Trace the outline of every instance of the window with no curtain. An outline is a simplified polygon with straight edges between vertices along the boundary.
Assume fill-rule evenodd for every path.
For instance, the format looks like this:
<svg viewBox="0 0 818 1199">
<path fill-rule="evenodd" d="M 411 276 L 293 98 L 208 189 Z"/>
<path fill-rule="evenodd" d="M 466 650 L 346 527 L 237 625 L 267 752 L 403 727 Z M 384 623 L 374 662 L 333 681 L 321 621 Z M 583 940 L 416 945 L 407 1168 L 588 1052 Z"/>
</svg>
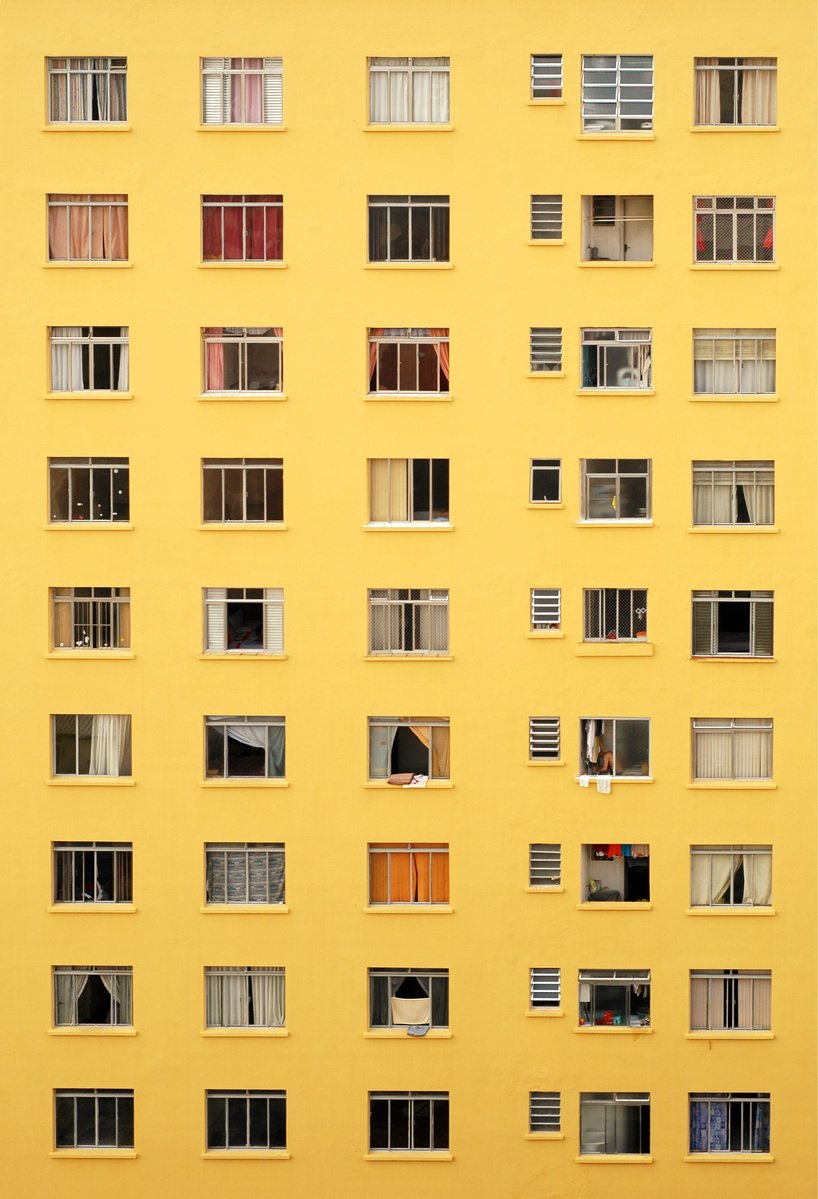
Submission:
<svg viewBox="0 0 818 1199">
<path fill-rule="evenodd" d="M 375 524 L 405 525 L 430 522 L 449 523 L 449 460 L 421 458 L 368 459 L 369 477 L 369 523 Z"/>
<path fill-rule="evenodd" d="M 203 262 L 264 262 L 281 261 L 283 257 L 283 197 L 279 194 L 250 195 L 246 194 L 214 195 L 202 195 L 202 258 Z"/>
<path fill-rule="evenodd" d="M 580 721 L 580 775 L 609 775 L 620 777 L 650 777 L 650 723 L 648 719 L 610 718 L 585 718 Z"/>
<path fill-rule="evenodd" d="M 52 716 L 52 773 L 54 777 L 91 776 L 131 777 L 131 715 L 74 715 L 61 714 Z"/>
<path fill-rule="evenodd" d="M 587 642 L 604 641 L 637 641 L 647 638 L 647 589 L 584 588 L 583 593 L 583 640 Z"/>
<path fill-rule="evenodd" d="M 132 1008 L 132 968 L 123 966 L 58 966 L 53 968 L 54 998 L 54 1027 L 109 1026 L 129 1026 L 133 1025 Z"/>
<path fill-rule="evenodd" d="M 130 589 L 111 587 L 53 587 L 51 591 L 53 624 L 52 645 L 54 650 L 93 650 L 126 649 L 130 646 Z"/>
<path fill-rule="evenodd" d="M 205 720 L 206 742 L 206 779 L 285 778 L 285 718 L 278 716 L 207 716 Z"/>
<path fill-rule="evenodd" d="M 434 656 L 449 653 L 449 589 L 393 589 L 370 589 L 368 593 L 369 619 L 369 639 L 368 652 L 373 655 L 413 656 L 418 655 Z"/>
<path fill-rule="evenodd" d="M 282 905 L 285 901 L 285 849 L 282 843 L 207 843 L 205 849 L 206 884 L 205 888 L 207 905 L 240 904 Z"/>
<path fill-rule="evenodd" d="M 650 899 L 650 845 L 646 843 L 594 843 L 581 846 L 581 882 L 580 895 L 582 903 L 648 903 Z"/>
<path fill-rule="evenodd" d="M 408 784 L 411 778 L 417 784 L 426 778 L 447 780 L 450 776 L 450 731 L 448 718 L 432 717 L 386 717 L 369 717 L 368 723 L 369 739 L 369 778 Z"/>
<path fill-rule="evenodd" d="M 449 262 L 449 196 L 429 195 L 369 195 L 368 200 L 368 245 L 370 262 Z"/>
<path fill-rule="evenodd" d="M 432 1028 L 447 1028 L 449 1024 L 449 971 L 444 969 L 431 970 L 425 969 L 372 968 L 368 971 L 369 985 L 369 1028 L 401 1028 L 425 1025 Z"/>
<path fill-rule="evenodd" d="M 752 263 L 770 263 L 775 261 L 775 198 L 771 196 L 700 196 L 694 198 L 695 230 L 695 262 Z"/>
<path fill-rule="evenodd" d="M 206 588 L 204 592 L 205 612 L 205 653 L 283 654 L 283 588 Z"/>
<path fill-rule="evenodd" d="M 578 1024 L 583 1027 L 600 1027 L 604 1028 L 623 1027 L 636 1028 L 650 1026 L 650 1005 L 651 975 L 650 970 L 640 969 L 592 970 L 582 968 L 579 972 L 579 1003 Z"/>
<path fill-rule="evenodd" d="M 561 882 L 561 844 L 531 843 L 529 847 L 529 886 L 533 888 L 552 888 L 559 887 Z"/>
<path fill-rule="evenodd" d="M 559 54 L 531 54 L 531 98 L 535 100 L 546 99 L 561 99 L 563 92 L 563 56 Z"/>
<path fill-rule="evenodd" d="M 283 331 L 281 327 L 209 327 L 202 330 L 204 353 L 204 393 L 273 393 L 282 391 Z"/>
<path fill-rule="evenodd" d="M 545 1009 L 559 1009 L 561 1000 L 561 976 L 559 967 L 535 967 L 530 969 L 530 994 L 529 998 L 530 1008 L 534 1010 Z"/>
<path fill-rule="evenodd" d="M 650 389 L 652 385 L 652 330 L 644 328 L 584 328 L 582 332 L 582 389 L 603 390 L 620 388 L 635 389 Z"/>
<path fill-rule="evenodd" d="M 581 459 L 582 489 L 581 516 L 584 521 L 643 521 L 651 519 L 651 461 L 647 459 L 595 459 Z"/>
<path fill-rule="evenodd" d="M 582 128 L 585 133 L 634 132 L 653 130 L 654 68 L 652 55 L 582 55 Z"/>
<path fill-rule="evenodd" d="M 448 124 L 450 117 L 449 90 L 449 57 L 370 57 L 368 61 L 369 81 L 369 119 L 371 124 Z"/>
<path fill-rule="evenodd" d="M 768 845 L 693 845 L 690 850 L 691 870 L 691 908 L 745 907 L 770 907 L 772 902 L 772 847 Z"/>
<path fill-rule="evenodd" d="M 585 1092 L 580 1094 L 580 1156 L 599 1155 L 648 1155 L 650 1151 L 650 1094 L 633 1092 L 599 1093 Z"/>
<path fill-rule="evenodd" d="M 729 969 L 725 970 L 690 970 L 690 1031 L 734 1032 L 771 1030 L 771 970 L 745 970 Z"/>
<path fill-rule="evenodd" d="M 529 722 L 529 761 L 558 761 L 560 757 L 560 717 L 530 717 Z"/>
<path fill-rule="evenodd" d="M 653 261 L 653 223 L 654 203 L 652 195 L 584 195 L 582 199 L 582 224 L 583 232 L 582 261 Z"/>
<path fill-rule="evenodd" d="M 129 327 L 96 327 L 50 327 L 49 332 L 51 373 L 50 386 L 52 392 L 105 392 L 114 391 L 127 392 L 129 387 Z"/>
<path fill-rule="evenodd" d="M 531 240 L 538 241 L 561 240 L 563 236 L 563 195 L 547 194 L 536 194 L 531 196 L 531 219 L 530 232 Z"/>
<path fill-rule="evenodd" d="M 113 523 L 129 520 L 129 458 L 49 458 L 49 494 L 50 500 L 49 523 Z"/>
<path fill-rule="evenodd" d="M 282 59 L 275 57 L 222 58 L 218 57 L 206 57 L 201 59 L 202 81 L 202 124 L 207 125 L 282 125 Z"/>
<path fill-rule="evenodd" d="M 127 59 L 123 57 L 52 57 L 47 60 L 48 82 L 48 120 L 50 124 L 107 124 L 124 123 L 127 119 Z"/>
<path fill-rule="evenodd" d="M 449 1149 L 449 1092 L 414 1092 L 369 1092 L 369 1148 L 371 1152 L 422 1151 L 444 1151 Z"/>
<path fill-rule="evenodd" d="M 695 96 L 694 123 L 698 126 L 775 126 L 777 119 L 777 59 L 773 57 L 696 57 L 695 62 Z"/>
<path fill-rule="evenodd" d="M 280 523 L 283 519 L 283 458 L 268 459 L 240 458 L 236 459 L 206 459 L 202 460 L 203 506 L 203 523 L 230 524 L 267 524 Z"/>
<path fill-rule="evenodd" d="M 370 328 L 368 332 L 369 340 L 369 393 L 395 396 L 419 394 L 428 396 L 449 393 L 449 330 L 442 328 Z"/>
<path fill-rule="evenodd" d="M 128 197 L 124 194 L 55 194 L 48 194 L 48 255 L 50 261 L 74 261 L 83 262 L 125 261 L 128 257 Z"/>
<path fill-rule="evenodd" d="M 53 902 L 57 904 L 70 903 L 106 904 L 132 902 L 132 843 L 78 842 L 54 842 L 52 847 L 53 857 Z"/>
<path fill-rule="evenodd" d="M 742 328 L 703 328 L 693 330 L 694 372 L 694 395 L 766 395 L 776 393 L 776 330 L 771 328 L 762 329 Z"/>
<path fill-rule="evenodd" d="M 555 630 L 560 629 L 561 617 L 561 591 L 557 588 L 532 588 L 530 595 L 530 626 L 532 631 Z"/>
<path fill-rule="evenodd" d="M 693 591 L 692 596 L 692 653 L 694 657 L 726 656 L 769 657 L 773 652 L 773 617 L 774 595 L 773 591 Z"/>
<path fill-rule="evenodd" d="M 132 1149 L 134 1144 L 134 1090 L 95 1089 L 60 1089 L 54 1091 L 55 1121 L 55 1149 Z"/>
<path fill-rule="evenodd" d="M 717 1154 L 722 1155 L 764 1153 L 770 1153 L 770 1092 L 760 1093 L 691 1093 L 689 1099 L 690 1154 Z"/>
<path fill-rule="evenodd" d="M 369 904 L 374 905 L 409 904 L 424 906 L 449 903 L 449 846 L 445 843 L 372 843 L 368 846 L 369 866 Z"/>
<path fill-rule="evenodd" d="M 543 373 L 560 372 L 562 368 L 562 327 L 530 327 L 530 373 Z"/>
<path fill-rule="evenodd" d="M 693 522 L 694 526 L 772 525 L 774 521 L 775 465 L 772 460 L 758 461 L 696 461 L 692 463 L 693 485 Z"/>
<path fill-rule="evenodd" d="M 207 1137 L 206 1146 L 208 1150 L 244 1150 L 251 1149 L 284 1150 L 286 1146 L 286 1092 L 258 1090 L 208 1090 L 206 1095 Z"/>
<path fill-rule="evenodd" d="M 285 1022 L 285 972 L 283 967 L 267 967 L 214 966 L 205 968 L 205 992 L 206 1024 L 207 1028 L 264 1028 L 283 1027 Z"/>
<path fill-rule="evenodd" d="M 529 1095 L 529 1133 L 559 1133 L 561 1128 L 561 1096 L 559 1092 L 547 1092 L 531 1091 Z"/>
<path fill-rule="evenodd" d="M 544 504 L 559 503 L 561 499 L 561 461 L 557 459 L 532 459 L 530 463 L 530 486 L 529 497 L 531 503 Z"/>
<path fill-rule="evenodd" d="M 695 781 L 771 779 L 772 775 L 773 720 L 763 718 L 694 718 L 692 722 L 693 777 Z"/>
</svg>

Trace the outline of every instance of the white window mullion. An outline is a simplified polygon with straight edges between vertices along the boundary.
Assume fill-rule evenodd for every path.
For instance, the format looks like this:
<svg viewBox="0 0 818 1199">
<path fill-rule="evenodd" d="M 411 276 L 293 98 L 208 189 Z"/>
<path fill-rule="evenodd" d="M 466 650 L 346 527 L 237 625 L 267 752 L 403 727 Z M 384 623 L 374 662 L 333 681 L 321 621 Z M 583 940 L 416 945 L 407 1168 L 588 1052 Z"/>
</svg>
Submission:
<svg viewBox="0 0 818 1199">
<path fill-rule="evenodd" d="M 222 653 L 226 652 L 227 596 L 227 588 L 207 588 L 206 593 L 206 651 L 211 652 Z"/>
<path fill-rule="evenodd" d="M 283 629 L 284 607 L 284 593 L 282 588 L 269 588 L 264 590 L 264 648 L 266 653 L 282 653 L 284 648 Z"/>
</svg>

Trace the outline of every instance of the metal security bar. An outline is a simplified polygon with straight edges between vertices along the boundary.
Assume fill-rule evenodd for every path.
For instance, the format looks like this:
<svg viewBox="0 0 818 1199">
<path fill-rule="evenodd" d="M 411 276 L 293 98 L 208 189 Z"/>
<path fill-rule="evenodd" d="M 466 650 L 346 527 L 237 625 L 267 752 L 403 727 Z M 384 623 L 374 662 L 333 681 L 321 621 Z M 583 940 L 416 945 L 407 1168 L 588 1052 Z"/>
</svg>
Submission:
<svg viewBox="0 0 818 1199">
<path fill-rule="evenodd" d="M 647 635 L 647 589 L 626 589 L 592 588 L 583 590 L 584 626 L 584 641 L 628 641 L 645 639 Z"/>
<path fill-rule="evenodd" d="M 561 1127 L 561 1097 L 559 1092 L 529 1092 L 529 1132 L 559 1132 Z"/>
<path fill-rule="evenodd" d="M 530 1008 L 558 1008 L 560 1004 L 560 969 L 539 967 L 530 969 Z"/>
<path fill-rule="evenodd" d="M 547 588 L 533 588 L 531 592 L 531 630 L 540 630 L 559 629 L 561 620 L 561 589 Z"/>
<path fill-rule="evenodd" d="M 695 262 L 741 262 L 770 263 L 775 261 L 775 236 L 774 232 L 775 198 L 771 196 L 706 196 L 694 198 L 695 232 Z"/>
<path fill-rule="evenodd" d="M 731 1154 L 770 1153 L 770 1093 L 691 1093 L 690 1098 L 690 1153 Z"/>
<path fill-rule="evenodd" d="M 531 93 L 532 99 L 561 99 L 563 91 L 563 59 L 561 54 L 532 54 L 531 59 Z"/>
<path fill-rule="evenodd" d="M 561 845 L 557 844 L 535 843 L 529 845 L 529 886 L 534 887 L 558 887 L 561 882 Z"/>
<path fill-rule="evenodd" d="M 584 132 L 647 131 L 653 129 L 653 55 L 584 55 L 582 61 L 582 127 Z"/>
<path fill-rule="evenodd" d="M 558 240 L 563 238 L 563 195 L 548 195 L 538 194 L 531 196 L 531 222 L 530 235 L 532 240 Z"/>
<path fill-rule="evenodd" d="M 560 717 L 531 717 L 529 723 L 529 756 L 531 760 L 559 760 L 560 754 Z"/>
<path fill-rule="evenodd" d="M 52 642 L 54 649 L 108 649 L 127 648 L 130 644 L 130 589 L 107 587 L 54 587 L 52 591 L 53 627 Z"/>
<path fill-rule="evenodd" d="M 560 371 L 562 367 L 562 328 L 552 327 L 531 327 L 530 332 L 530 369 L 532 373 L 551 372 Z"/>
</svg>

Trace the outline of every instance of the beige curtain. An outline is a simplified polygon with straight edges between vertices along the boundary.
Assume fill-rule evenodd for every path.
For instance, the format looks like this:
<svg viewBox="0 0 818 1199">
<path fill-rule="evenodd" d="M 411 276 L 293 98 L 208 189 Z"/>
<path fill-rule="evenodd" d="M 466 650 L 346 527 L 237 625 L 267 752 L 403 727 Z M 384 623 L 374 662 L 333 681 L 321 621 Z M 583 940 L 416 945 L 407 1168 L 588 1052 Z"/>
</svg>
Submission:
<svg viewBox="0 0 818 1199">
<path fill-rule="evenodd" d="M 700 71 L 699 67 L 717 67 L 718 58 L 696 58 L 695 83 L 695 125 L 719 125 L 720 119 L 719 74 L 717 69 L 712 70 L 706 69 Z"/>
<path fill-rule="evenodd" d="M 739 779 L 763 779 L 772 777 L 772 738 L 770 730 L 736 730 L 733 735 L 734 739 L 734 769 L 732 777 Z"/>
<path fill-rule="evenodd" d="M 709 906 L 720 901 L 728 890 L 736 865 L 733 853 L 692 854 L 691 861 L 691 905 L 695 907 L 700 906 Z"/>
<path fill-rule="evenodd" d="M 448 778 L 450 767 L 449 728 L 445 726 L 428 726 L 415 726 L 410 726 L 411 732 L 428 748 L 431 744 L 431 778 Z"/>
<path fill-rule="evenodd" d="M 768 68 L 775 65 L 775 60 L 770 58 L 743 58 L 744 66 L 741 111 L 741 124 L 762 126 L 775 125 L 777 118 L 777 70 Z M 747 69 L 753 67 L 763 68 L 755 70 Z"/>
<path fill-rule="evenodd" d="M 694 778 L 698 780 L 709 779 L 728 779 L 733 777 L 732 754 L 733 734 L 730 730 L 704 729 L 699 728 L 695 731 L 694 746 Z"/>
<path fill-rule="evenodd" d="M 751 1028 L 768 1031 L 771 1027 L 771 978 L 758 978 L 753 981 L 752 1023 Z"/>
<path fill-rule="evenodd" d="M 756 906 L 771 906 L 771 877 L 772 855 L 768 853 L 755 853 L 743 855 L 744 877 L 744 902 Z"/>
</svg>

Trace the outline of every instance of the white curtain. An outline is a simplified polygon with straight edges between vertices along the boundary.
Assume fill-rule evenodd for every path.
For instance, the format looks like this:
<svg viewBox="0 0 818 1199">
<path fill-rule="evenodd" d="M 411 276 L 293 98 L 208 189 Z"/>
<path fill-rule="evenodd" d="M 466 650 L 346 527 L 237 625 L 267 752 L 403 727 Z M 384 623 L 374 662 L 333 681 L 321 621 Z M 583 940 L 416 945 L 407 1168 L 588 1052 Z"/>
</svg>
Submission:
<svg viewBox="0 0 818 1199">
<path fill-rule="evenodd" d="M 255 1025 L 267 1027 L 283 1027 L 285 1018 L 284 1005 L 284 973 L 251 972 L 250 981 L 253 1003 Z"/>
<path fill-rule="evenodd" d="M 372 602 L 370 613 L 370 648 L 373 653 L 385 653 L 399 651 L 402 647 L 401 627 L 402 623 L 402 605 L 395 603 Z"/>
<path fill-rule="evenodd" d="M 772 481 L 768 482 L 756 480 L 755 485 L 751 482 L 738 483 L 748 512 L 750 522 L 754 525 L 772 525 L 774 517 L 774 485 Z"/>
<path fill-rule="evenodd" d="M 130 715 L 96 715 L 91 718 L 91 742 L 89 775 L 117 776 L 130 774 Z"/>
<path fill-rule="evenodd" d="M 729 779 L 734 777 L 732 757 L 733 734 L 731 730 L 713 729 L 700 729 L 695 729 L 694 762 L 694 778 L 698 780 L 709 779 Z"/>
<path fill-rule="evenodd" d="M 752 125 L 775 125 L 777 117 L 776 93 L 777 71 L 769 68 L 775 61 L 768 58 L 743 58 L 744 65 L 741 110 L 741 124 Z M 754 70 L 748 69 L 753 67 L 762 68 Z"/>
<path fill-rule="evenodd" d="M 99 977 L 112 999 L 112 1024 L 127 1025 L 132 1025 L 132 1007 L 131 1003 L 132 981 L 130 976 L 102 973 Z M 114 1003 L 119 1005 L 118 1013 L 113 1010 Z"/>
<path fill-rule="evenodd" d="M 714 853 L 710 854 L 693 854 L 691 860 L 691 903 L 693 907 L 702 906 L 709 906 L 720 901 L 726 894 L 736 866 L 735 856 L 731 853 Z"/>
<path fill-rule="evenodd" d="M 252 994 L 254 1018 L 253 1026 L 266 1027 L 283 1027 L 285 1018 L 284 997 L 284 973 L 260 970 L 248 972 L 243 966 L 206 974 L 206 1022 L 209 1027 L 249 1027 L 249 1001 Z"/>
<path fill-rule="evenodd" d="M 120 354 L 119 367 L 116 385 L 116 390 L 123 391 L 127 391 L 129 386 L 129 344 L 123 343 L 120 347 Z M 120 331 L 121 336 L 126 337 L 128 334 L 128 328 L 122 328 Z"/>
<path fill-rule="evenodd" d="M 420 647 L 430 652 L 444 652 L 448 650 L 448 605 L 432 603 L 421 605 L 418 611 L 418 628 Z"/>
<path fill-rule="evenodd" d="M 89 975 L 82 975 L 58 973 L 55 977 L 56 1010 L 55 1017 L 56 1025 L 76 1025 L 77 1001 L 82 994 L 88 982 Z"/>
<path fill-rule="evenodd" d="M 449 74 L 444 72 L 436 72 L 431 75 L 431 122 L 436 123 L 449 123 Z"/>
<path fill-rule="evenodd" d="M 770 730 L 736 730 L 733 735 L 734 739 L 734 771 L 732 777 L 739 779 L 763 779 L 772 777 L 772 738 Z"/>
<path fill-rule="evenodd" d="M 700 70 L 699 67 L 717 67 L 718 58 L 696 58 L 695 83 L 695 123 L 702 125 L 718 125 L 721 118 L 719 88 L 719 72 L 715 69 Z"/>
<path fill-rule="evenodd" d="M 744 902 L 756 906 L 769 906 L 771 902 L 771 877 L 772 855 L 768 853 L 743 854 L 744 878 Z"/>
<path fill-rule="evenodd" d="M 54 339 L 73 338 L 79 339 L 82 334 L 82 327 L 51 327 L 51 391 L 75 391 L 84 390 L 86 385 L 83 375 L 82 348 L 78 341 L 57 344 Z"/>
</svg>

